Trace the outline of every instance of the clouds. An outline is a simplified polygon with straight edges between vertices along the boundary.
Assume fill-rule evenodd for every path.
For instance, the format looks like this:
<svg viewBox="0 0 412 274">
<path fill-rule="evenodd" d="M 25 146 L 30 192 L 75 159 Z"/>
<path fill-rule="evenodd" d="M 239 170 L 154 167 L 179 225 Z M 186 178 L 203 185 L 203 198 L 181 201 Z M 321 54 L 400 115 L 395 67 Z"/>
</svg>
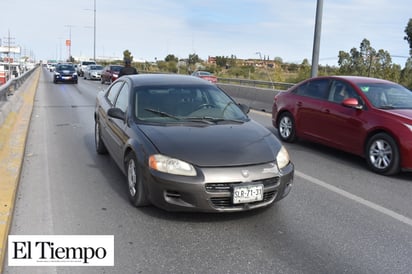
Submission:
<svg viewBox="0 0 412 274">
<path fill-rule="evenodd" d="M 226 56 L 235 55 L 239 58 L 256 58 L 256 51 L 271 58 L 280 57 L 285 61 L 299 63 L 305 58 L 311 60 L 316 9 L 316 1 L 300 0 L 283 1 L 279 0 L 224 0 L 195 1 L 187 0 L 124 0 L 110 1 L 96 0 L 96 56 L 101 57 L 121 57 L 124 50 L 128 48 L 136 58 L 149 60 L 162 59 L 169 54 L 174 54 L 182 59 L 195 52 L 204 60 L 209 56 L 221 55 Z M 38 59 L 67 58 L 65 42 L 69 35 L 68 25 L 72 25 L 72 56 L 93 56 L 93 16 L 94 0 L 72 0 L 69 6 L 53 0 L 38 0 L 33 8 L 17 8 L 33 6 L 30 0 L 15 0 L 2 4 L 2 9 L 11 11 L 0 16 L 0 37 L 5 37 L 9 29 L 16 43 L 31 50 Z M 363 38 L 367 38 L 375 49 L 384 49 L 395 55 L 407 56 L 409 51 L 407 42 L 403 41 L 404 31 L 410 16 L 408 11 L 409 3 L 405 0 L 398 0 L 395 6 L 390 0 L 336 0 L 324 1 L 320 53 L 320 59 L 335 65 L 339 50 L 349 51 L 353 47 L 358 47 Z M 402 66 L 405 60 L 399 60 Z"/>
</svg>

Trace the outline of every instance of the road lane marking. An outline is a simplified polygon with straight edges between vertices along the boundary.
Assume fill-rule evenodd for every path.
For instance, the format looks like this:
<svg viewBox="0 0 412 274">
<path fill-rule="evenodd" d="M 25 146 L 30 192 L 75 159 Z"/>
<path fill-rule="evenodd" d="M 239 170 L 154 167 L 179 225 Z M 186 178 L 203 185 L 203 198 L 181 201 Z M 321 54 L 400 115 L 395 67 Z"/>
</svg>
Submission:
<svg viewBox="0 0 412 274">
<path fill-rule="evenodd" d="M 310 182 L 325 188 L 331 191 L 344 197 L 352 200 L 358 203 L 368 207 L 374 210 L 384 214 L 406 224 L 412 227 L 412 219 L 397 213 L 391 210 L 386 208 L 367 200 L 355 195 L 336 187 L 326 183 L 320 180 L 305 174 L 296 170 L 295 171 L 295 175 Z"/>
</svg>

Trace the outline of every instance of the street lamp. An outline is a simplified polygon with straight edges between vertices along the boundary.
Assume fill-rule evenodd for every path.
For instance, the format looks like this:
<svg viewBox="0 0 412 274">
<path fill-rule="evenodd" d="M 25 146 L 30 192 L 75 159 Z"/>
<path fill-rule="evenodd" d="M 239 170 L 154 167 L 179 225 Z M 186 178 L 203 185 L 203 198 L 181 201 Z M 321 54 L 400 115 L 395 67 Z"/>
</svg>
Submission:
<svg viewBox="0 0 412 274">
<path fill-rule="evenodd" d="M 72 57 L 71 52 L 71 28 L 75 26 L 73 25 L 66 25 L 64 26 L 69 28 L 69 38 L 68 42 L 66 39 L 66 45 L 68 48 L 68 57 L 67 61 L 71 61 L 71 55 Z M 61 60 L 61 57 L 60 58 Z"/>
<path fill-rule="evenodd" d="M 94 16 L 94 23 L 93 27 L 94 31 L 94 35 L 93 50 L 93 60 L 96 60 L 96 0 L 94 0 L 94 10 L 93 8 Z M 91 10 L 89 9 L 84 9 L 87 10 Z"/>
<path fill-rule="evenodd" d="M 96 60 L 96 0 L 94 0 L 94 47 L 93 56 L 93 60 Z"/>
<path fill-rule="evenodd" d="M 262 64 L 269 79 L 272 85 L 273 90 L 275 87 L 269 72 L 267 68 L 267 65 L 262 58 L 262 56 L 261 52 L 256 52 L 255 54 L 259 55 L 260 59 L 262 62 Z"/>
</svg>

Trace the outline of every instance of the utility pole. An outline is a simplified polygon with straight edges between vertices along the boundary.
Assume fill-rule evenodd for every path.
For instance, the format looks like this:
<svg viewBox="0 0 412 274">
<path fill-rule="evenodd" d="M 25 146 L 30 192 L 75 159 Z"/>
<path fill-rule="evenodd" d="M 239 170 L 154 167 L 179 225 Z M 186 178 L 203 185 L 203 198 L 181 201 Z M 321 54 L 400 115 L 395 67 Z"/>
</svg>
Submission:
<svg viewBox="0 0 412 274">
<path fill-rule="evenodd" d="M 12 44 L 11 46 L 12 40 L 16 39 L 15 38 L 10 36 L 10 30 L 8 30 L 8 37 L 5 38 L 8 50 L 7 54 L 8 58 L 8 79 L 12 78 L 11 77 L 11 58 L 10 56 Z"/>
<path fill-rule="evenodd" d="M 316 18 L 314 36 L 314 42 L 313 47 L 312 60 L 311 77 L 313 77 L 317 76 L 318 70 L 319 57 L 320 41 L 321 28 L 322 22 L 323 4 L 323 0 L 317 0 Z"/>
</svg>

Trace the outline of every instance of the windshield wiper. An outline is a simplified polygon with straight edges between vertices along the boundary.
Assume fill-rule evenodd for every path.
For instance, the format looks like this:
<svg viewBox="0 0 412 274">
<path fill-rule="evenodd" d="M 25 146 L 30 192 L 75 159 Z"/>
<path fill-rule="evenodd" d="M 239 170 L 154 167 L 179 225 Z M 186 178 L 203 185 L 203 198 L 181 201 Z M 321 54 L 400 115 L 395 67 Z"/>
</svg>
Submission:
<svg viewBox="0 0 412 274">
<path fill-rule="evenodd" d="M 239 123 L 244 123 L 244 121 L 243 120 L 229 119 L 219 118 L 207 116 L 202 116 L 204 117 L 190 117 L 184 118 L 185 120 L 194 121 L 206 122 L 210 124 L 212 123 L 216 124 L 216 123 L 225 121 Z"/>
<path fill-rule="evenodd" d="M 160 116 L 172 118 L 176 120 L 180 120 L 181 119 L 173 115 L 166 112 L 161 111 L 153 109 L 147 108 L 144 109 L 144 110 L 157 114 Z"/>
<path fill-rule="evenodd" d="M 392 109 L 396 108 L 392 105 L 383 105 L 379 106 L 379 109 Z"/>
</svg>

